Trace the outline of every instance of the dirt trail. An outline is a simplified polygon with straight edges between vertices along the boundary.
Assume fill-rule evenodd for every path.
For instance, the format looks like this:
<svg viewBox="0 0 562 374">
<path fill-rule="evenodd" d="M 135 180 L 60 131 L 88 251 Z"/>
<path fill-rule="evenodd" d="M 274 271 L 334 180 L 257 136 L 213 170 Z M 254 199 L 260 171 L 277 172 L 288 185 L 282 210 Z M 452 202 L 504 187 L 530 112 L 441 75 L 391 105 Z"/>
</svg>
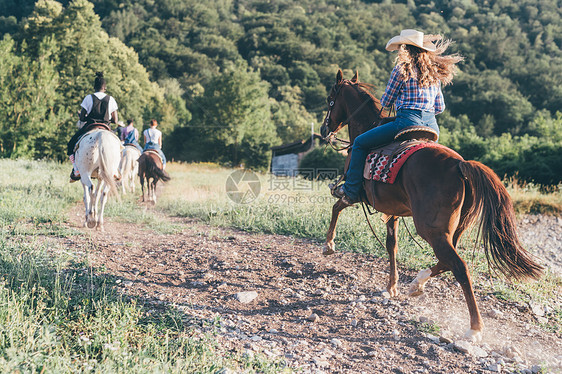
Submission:
<svg viewBox="0 0 562 374">
<path fill-rule="evenodd" d="M 291 368 L 299 368 L 305 372 L 348 373 L 478 373 L 522 371 L 530 373 L 547 364 L 550 372 L 562 372 L 562 335 L 547 332 L 537 326 L 539 316 L 523 304 L 502 302 L 478 289 L 476 294 L 486 327 L 483 344 L 471 345 L 462 342 L 462 335 L 468 327 L 468 313 L 461 289 L 449 276 L 429 281 L 425 294 L 417 298 L 409 298 L 404 295 L 415 273 L 401 270 L 399 284 L 402 296 L 389 300 L 384 292 L 388 271 L 387 260 L 353 253 L 339 253 L 323 258 L 321 244 L 285 236 L 254 234 L 208 226 L 199 222 L 168 217 L 155 213 L 158 219 L 183 226 L 181 233 L 167 235 L 155 233 L 138 225 L 107 221 L 105 234 L 82 228 L 83 235 L 61 239 L 70 250 L 85 251 L 92 266 L 118 278 L 118 286 L 123 293 L 141 298 L 149 309 L 157 310 L 163 304 L 171 304 L 186 314 L 185 323 L 196 326 L 195 321 L 221 319 L 217 340 L 228 349 L 236 349 L 273 358 L 283 358 Z M 258 296 L 247 304 L 239 301 L 235 295 L 245 291 L 255 291 Z M 81 208 L 71 213 L 71 227 L 81 227 Z M 425 333 L 433 325 L 442 329 L 434 335 Z M 237 297 L 256 296 L 250 292 Z"/>
</svg>

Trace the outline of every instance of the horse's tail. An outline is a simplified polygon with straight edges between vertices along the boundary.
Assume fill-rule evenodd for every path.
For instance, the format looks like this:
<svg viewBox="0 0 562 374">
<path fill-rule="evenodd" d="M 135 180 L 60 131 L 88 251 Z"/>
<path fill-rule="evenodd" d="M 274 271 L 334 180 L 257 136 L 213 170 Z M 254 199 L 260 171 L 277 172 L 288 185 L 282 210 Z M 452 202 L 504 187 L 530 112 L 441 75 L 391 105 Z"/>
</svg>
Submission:
<svg viewBox="0 0 562 374">
<path fill-rule="evenodd" d="M 460 161 L 459 169 L 470 185 L 474 201 L 473 206 L 469 209 L 466 219 L 472 223 L 480 214 L 480 232 L 482 236 L 485 252 L 488 262 L 492 262 L 504 275 L 513 277 L 517 279 L 532 278 L 536 279 L 541 276 L 543 267 L 535 262 L 530 255 L 522 246 L 517 236 L 515 221 L 515 215 L 512 201 L 506 189 L 496 174 L 488 167 L 477 161 Z"/>
<path fill-rule="evenodd" d="M 145 168 L 146 166 L 145 174 L 156 176 L 158 180 L 161 180 L 165 182 L 169 181 L 171 178 L 169 174 L 163 169 L 162 169 L 157 165 L 155 160 L 151 157 L 146 157 L 145 163 L 146 162 Z"/>
<path fill-rule="evenodd" d="M 119 177 L 120 172 L 119 167 L 118 163 L 116 168 L 112 166 L 116 163 L 109 159 L 116 156 L 121 158 L 121 154 L 120 145 L 119 146 L 119 152 L 115 153 L 112 149 L 103 149 L 108 146 L 102 142 L 100 145 L 100 165 L 98 169 L 98 177 L 102 180 L 108 185 L 110 189 L 110 193 L 119 196 L 116 182 L 114 177 Z"/>
<path fill-rule="evenodd" d="M 171 178 L 169 174 L 163 169 L 157 168 L 159 167 L 155 167 L 154 174 L 158 176 L 158 179 L 164 181 L 164 182 L 168 182 Z M 154 165 L 156 166 L 156 164 Z"/>
</svg>

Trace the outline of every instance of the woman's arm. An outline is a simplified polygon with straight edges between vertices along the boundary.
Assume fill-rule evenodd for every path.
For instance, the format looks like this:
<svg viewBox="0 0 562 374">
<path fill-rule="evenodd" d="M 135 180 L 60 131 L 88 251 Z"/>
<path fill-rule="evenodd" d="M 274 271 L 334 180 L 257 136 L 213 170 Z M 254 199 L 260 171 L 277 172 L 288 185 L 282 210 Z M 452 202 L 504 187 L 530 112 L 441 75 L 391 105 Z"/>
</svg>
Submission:
<svg viewBox="0 0 562 374">
<path fill-rule="evenodd" d="M 399 69 L 396 65 L 392 71 L 392 72 L 384 93 L 382 96 L 380 101 L 382 106 L 385 107 L 391 106 L 397 99 L 401 89 L 403 82 L 400 78 Z"/>
<path fill-rule="evenodd" d="M 115 112 L 112 112 L 111 117 L 111 122 L 116 124 L 118 121 L 118 116 L 117 111 L 113 111 Z"/>
<path fill-rule="evenodd" d="M 443 112 L 445 108 L 445 105 L 442 92 L 441 89 L 440 85 L 435 99 L 434 110 L 435 110 L 435 114 L 438 114 Z"/>
</svg>

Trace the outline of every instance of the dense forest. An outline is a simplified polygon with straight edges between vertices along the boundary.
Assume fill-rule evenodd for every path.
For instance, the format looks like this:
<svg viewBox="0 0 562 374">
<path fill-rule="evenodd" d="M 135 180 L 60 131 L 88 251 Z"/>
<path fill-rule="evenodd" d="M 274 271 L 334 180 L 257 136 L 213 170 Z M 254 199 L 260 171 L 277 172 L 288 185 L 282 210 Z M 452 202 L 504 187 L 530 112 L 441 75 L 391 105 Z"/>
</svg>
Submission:
<svg viewBox="0 0 562 374">
<path fill-rule="evenodd" d="M 79 0 L 67 1 L 41 0 L 0 0 L 0 157 L 64 158 L 64 146 L 73 131 L 81 99 L 91 91 L 95 71 L 105 71 L 109 93 L 119 101 L 121 118 L 134 118 L 138 124 L 157 118 L 165 135 L 164 150 L 172 160 L 213 161 L 258 168 L 267 168 L 271 146 L 306 138 L 312 122 L 318 125 L 326 111 L 325 98 L 339 68 L 349 77 L 357 70 L 362 81 L 374 84 L 376 95 L 380 97 L 390 73 L 395 55 L 384 50 L 385 43 L 404 28 L 415 28 L 454 40 L 451 50 L 466 57 L 452 85 L 444 88 L 447 111 L 437 118 L 442 130 L 441 142 L 454 148 L 466 158 L 481 160 L 500 174 L 544 184 L 562 183 L 562 68 L 562 3 L 552 0 L 361 1 L 357 0 L 211 0 L 203 2 L 192 0 Z"/>
</svg>

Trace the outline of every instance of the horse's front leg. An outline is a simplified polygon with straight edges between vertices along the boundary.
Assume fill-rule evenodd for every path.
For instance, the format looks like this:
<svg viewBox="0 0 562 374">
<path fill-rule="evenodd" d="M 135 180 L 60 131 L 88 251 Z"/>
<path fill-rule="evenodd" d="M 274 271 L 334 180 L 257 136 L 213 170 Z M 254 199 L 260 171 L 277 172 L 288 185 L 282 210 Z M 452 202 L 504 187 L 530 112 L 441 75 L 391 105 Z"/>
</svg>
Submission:
<svg viewBox="0 0 562 374">
<path fill-rule="evenodd" d="M 340 214 L 342 210 L 349 206 L 341 201 L 341 199 L 334 204 L 332 211 L 332 216 L 330 224 L 328 231 L 325 245 L 323 255 L 327 256 L 335 253 L 335 243 L 334 241 L 337 223 Z"/>
<path fill-rule="evenodd" d="M 390 268 L 389 281 L 387 286 L 387 290 L 392 298 L 398 295 L 397 282 L 399 277 L 397 269 L 396 257 L 398 246 L 398 237 L 397 233 L 398 229 L 398 217 L 392 216 L 387 222 L 387 230 L 386 247 L 389 257 Z"/>
</svg>

